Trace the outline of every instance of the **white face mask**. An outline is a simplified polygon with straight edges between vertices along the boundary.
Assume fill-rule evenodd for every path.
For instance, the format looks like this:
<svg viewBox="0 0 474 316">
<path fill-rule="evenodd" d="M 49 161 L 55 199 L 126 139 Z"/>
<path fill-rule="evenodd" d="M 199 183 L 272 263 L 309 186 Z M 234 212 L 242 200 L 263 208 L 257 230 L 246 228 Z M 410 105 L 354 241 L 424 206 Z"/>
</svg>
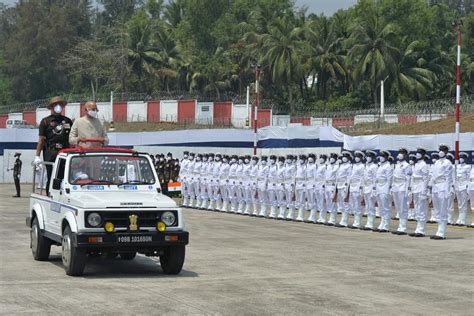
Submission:
<svg viewBox="0 0 474 316">
<path fill-rule="evenodd" d="M 214 158 L 213 157 L 209 157 L 209 162 L 213 162 L 214 160 Z"/>
<path fill-rule="evenodd" d="M 269 160 L 270 164 L 273 164 L 271 165 L 275 164 L 275 160 L 271 159 Z"/>
<path fill-rule="evenodd" d="M 58 105 L 55 105 L 53 109 L 55 113 L 56 113 L 58 114 L 62 112 L 62 106 L 60 104 L 56 104 Z"/>
<path fill-rule="evenodd" d="M 243 162 L 242 158 L 241 160 L 240 158 L 238 161 L 238 164 L 242 164 Z"/>
<path fill-rule="evenodd" d="M 333 164 L 337 161 L 333 158 L 330 158 L 330 163 Z"/>
<path fill-rule="evenodd" d="M 233 163 L 237 162 L 236 161 L 235 157 L 234 159 L 233 157 L 230 162 Z"/>
<path fill-rule="evenodd" d="M 265 166 L 267 163 L 267 161 L 263 160 L 262 159 L 261 164 Z"/>
<path fill-rule="evenodd" d="M 325 159 L 321 158 L 320 157 L 319 162 L 320 164 L 324 164 L 325 163 Z"/>
<path fill-rule="evenodd" d="M 189 158 L 191 161 L 194 160 L 195 157 L 194 156 L 190 156 Z"/>
<path fill-rule="evenodd" d="M 355 157 L 355 162 L 358 163 L 362 160 L 358 157 Z"/>
<path fill-rule="evenodd" d="M 223 162 L 226 163 L 228 162 L 228 159 L 224 158 L 223 157 Z"/>
<path fill-rule="evenodd" d="M 201 159 L 202 158 L 198 157 L 197 156 L 196 161 L 201 161 Z"/>
<path fill-rule="evenodd" d="M 446 155 L 444 151 L 439 151 L 438 155 L 439 155 L 440 158 L 444 158 Z"/>
<path fill-rule="evenodd" d="M 163 161 L 164 161 L 164 158 L 161 158 L 158 160 Z"/>
<path fill-rule="evenodd" d="M 348 163 L 348 158 L 347 157 L 343 157 L 342 160 L 342 162 L 346 163 L 347 161 Z"/>
<path fill-rule="evenodd" d="M 433 158 L 432 161 L 433 165 L 437 160 L 436 158 Z"/>
<path fill-rule="evenodd" d="M 188 155 L 185 155 L 183 156 L 185 160 L 186 159 L 188 158 Z"/>
<path fill-rule="evenodd" d="M 368 156 L 366 159 L 367 163 L 373 162 L 372 161 L 372 157 Z"/>
<path fill-rule="evenodd" d="M 204 157 L 203 158 L 203 162 L 207 162 L 208 158 Z"/>
<path fill-rule="evenodd" d="M 381 156 L 380 158 L 379 156 L 379 161 L 382 163 L 386 161 L 386 159 L 385 158 Z"/>
<path fill-rule="evenodd" d="M 249 159 L 245 159 L 244 162 L 247 164 L 250 162 Z"/>
<path fill-rule="evenodd" d="M 216 156 L 215 161 L 219 162 L 217 161 L 220 161 L 220 157 L 217 157 Z"/>
<path fill-rule="evenodd" d="M 251 160 L 251 165 L 255 166 L 257 163 L 257 161 L 255 160 Z"/>
<path fill-rule="evenodd" d="M 282 160 L 281 162 L 280 160 L 278 163 L 279 166 L 282 166 L 283 164 Z"/>
<path fill-rule="evenodd" d="M 98 112 L 95 110 L 91 110 L 87 112 L 89 116 L 94 117 L 92 118 L 97 118 Z"/>
<path fill-rule="evenodd" d="M 292 160 L 291 159 L 287 159 L 286 162 L 288 164 L 292 164 Z"/>
<path fill-rule="evenodd" d="M 305 160 L 301 159 L 300 162 L 301 165 L 305 164 Z"/>
<path fill-rule="evenodd" d="M 464 163 L 465 161 L 465 159 L 464 158 L 460 158 L 459 161 L 460 163 Z"/>
<path fill-rule="evenodd" d="M 422 154 L 420 153 L 416 153 L 416 159 L 419 159 L 417 160 L 422 159 Z"/>
<path fill-rule="evenodd" d="M 415 161 L 413 160 L 409 160 L 409 164 L 412 165 L 416 164 L 415 163 Z"/>
<path fill-rule="evenodd" d="M 402 154 L 398 154 L 397 157 L 398 161 L 399 159 L 400 161 L 404 159 L 404 155 Z"/>
<path fill-rule="evenodd" d="M 309 164 L 310 163 L 314 163 L 314 159 L 311 157 L 309 158 L 308 159 Z"/>
</svg>

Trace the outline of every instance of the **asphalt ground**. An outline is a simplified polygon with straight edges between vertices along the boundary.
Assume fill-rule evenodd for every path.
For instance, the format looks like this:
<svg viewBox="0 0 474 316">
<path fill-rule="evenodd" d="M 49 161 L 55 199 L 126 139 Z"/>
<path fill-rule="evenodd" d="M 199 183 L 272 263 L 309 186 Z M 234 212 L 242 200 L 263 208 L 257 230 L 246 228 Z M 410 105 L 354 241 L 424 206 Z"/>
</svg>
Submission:
<svg viewBox="0 0 474 316">
<path fill-rule="evenodd" d="M 101 314 L 153 314 L 296 315 L 471 315 L 474 308 L 474 229 L 449 227 L 447 231 L 448 239 L 439 241 L 309 224 L 281 221 L 188 209 L 184 210 L 190 240 L 182 273 L 177 276 L 163 275 L 157 259 L 140 256 L 128 262 L 117 259 L 89 259 L 83 277 L 67 277 L 62 267 L 59 247 L 53 247 L 49 262 L 34 261 L 29 248 L 29 230 L 25 225 L 29 202 L 27 197 L 12 199 L 13 185 L 0 185 L 0 314 L 70 315 Z M 428 234 L 435 233 L 435 225 L 428 225 Z M 411 232 L 415 226 L 412 221 L 409 226 Z M 24 193 L 30 189 L 24 185 Z M 393 229 L 398 222 L 392 222 Z"/>
</svg>

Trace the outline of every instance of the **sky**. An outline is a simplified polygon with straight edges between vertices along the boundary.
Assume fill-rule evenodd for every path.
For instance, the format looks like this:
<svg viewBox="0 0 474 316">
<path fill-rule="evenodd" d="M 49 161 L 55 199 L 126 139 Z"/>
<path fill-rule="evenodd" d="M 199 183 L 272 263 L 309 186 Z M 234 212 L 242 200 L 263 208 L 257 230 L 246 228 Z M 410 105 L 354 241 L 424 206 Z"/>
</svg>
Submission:
<svg viewBox="0 0 474 316">
<path fill-rule="evenodd" d="M 308 6 L 308 13 L 313 13 L 318 14 L 323 13 L 328 16 L 332 15 L 335 12 L 339 9 L 346 9 L 351 6 L 358 2 L 356 0 L 296 0 L 296 6 L 300 7 L 303 6 Z M 7 5 L 15 4 L 19 0 L 0 0 L 0 1 Z"/>
</svg>

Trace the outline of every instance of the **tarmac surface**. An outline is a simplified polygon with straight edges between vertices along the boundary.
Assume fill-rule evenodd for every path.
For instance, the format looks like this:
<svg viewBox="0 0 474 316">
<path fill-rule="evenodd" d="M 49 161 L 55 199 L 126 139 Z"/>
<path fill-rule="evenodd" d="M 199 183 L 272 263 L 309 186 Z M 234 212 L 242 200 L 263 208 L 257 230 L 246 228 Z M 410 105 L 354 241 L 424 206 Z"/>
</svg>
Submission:
<svg viewBox="0 0 474 316">
<path fill-rule="evenodd" d="M 0 314 L 53 314 L 57 315 L 82 314 L 155 314 L 296 315 L 381 315 L 471 315 L 474 308 L 474 229 L 450 227 L 447 232 L 448 239 L 440 241 L 300 223 L 273 220 L 188 209 L 184 211 L 190 238 L 183 270 L 179 276 L 167 276 L 162 273 L 158 259 L 139 256 L 134 260 L 126 262 L 119 259 L 89 259 L 83 277 L 67 277 L 62 267 L 59 247 L 53 246 L 49 262 L 34 261 L 29 248 L 29 230 L 25 225 L 29 202 L 27 197 L 12 199 L 13 185 L 0 185 Z M 434 233 L 436 225 L 429 225 L 428 233 Z M 23 186 L 23 192 L 29 192 L 29 186 Z M 392 220 L 392 229 L 398 223 Z M 411 232 L 415 223 L 409 223 Z"/>
</svg>

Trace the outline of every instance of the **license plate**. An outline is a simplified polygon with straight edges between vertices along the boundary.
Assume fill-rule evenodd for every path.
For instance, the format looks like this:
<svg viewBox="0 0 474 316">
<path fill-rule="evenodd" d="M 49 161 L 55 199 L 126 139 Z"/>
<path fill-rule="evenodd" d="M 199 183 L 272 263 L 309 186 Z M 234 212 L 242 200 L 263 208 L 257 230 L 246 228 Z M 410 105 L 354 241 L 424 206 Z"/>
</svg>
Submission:
<svg viewBox="0 0 474 316">
<path fill-rule="evenodd" d="M 150 235 L 119 235 L 117 238 L 117 242 L 120 243 L 146 243 L 151 242 L 153 241 L 153 237 Z"/>
</svg>

